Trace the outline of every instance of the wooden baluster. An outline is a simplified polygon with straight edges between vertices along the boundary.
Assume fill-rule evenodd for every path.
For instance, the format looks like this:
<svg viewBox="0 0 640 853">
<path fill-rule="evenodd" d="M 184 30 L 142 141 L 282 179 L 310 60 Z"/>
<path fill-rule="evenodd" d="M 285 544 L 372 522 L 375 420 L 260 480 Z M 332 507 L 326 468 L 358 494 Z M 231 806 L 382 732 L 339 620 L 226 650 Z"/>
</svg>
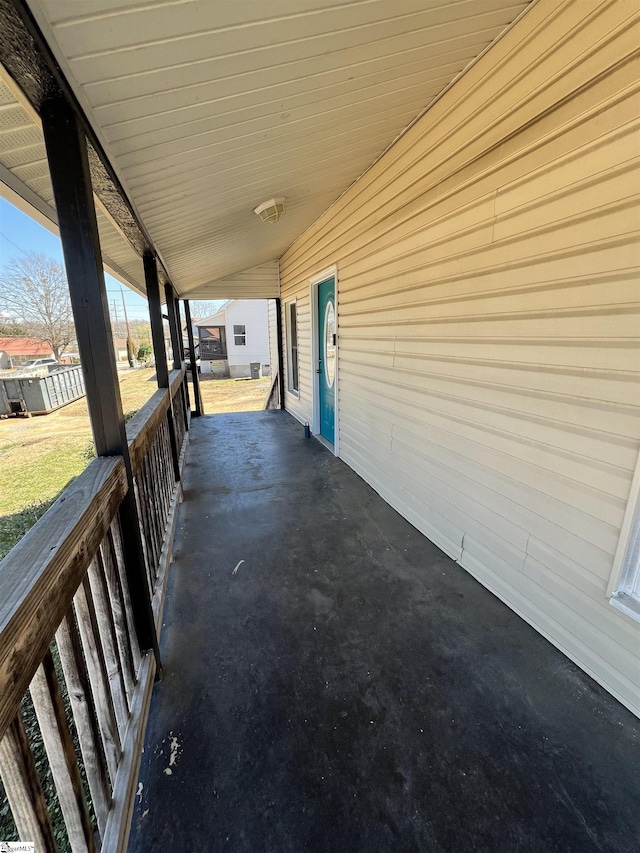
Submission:
<svg viewBox="0 0 640 853">
<path fill-rule="evenodd" d="M 107 603 L 111 612 L 121 669 L 123 675 L 128 707 L 131 707 L 132 697 L 135 687 L 135 677 L 130 649 L 130 636 L 126 620 L 124 604 L 117 571 L 115 555 L 111 536 L 109 532 L 100 547 L 103 575 L 107 590 Z"/>
<path fill-rule="evenodd" d="M 153 527 L 155 538 L 155 549 L 156 557 L 153 568 L 153 573 L 154 591 L 157 578 L 162 546 L 162 529 L 159 514 L 159 505 L 157 491 L 157 483 L 155 482 L 151 456 L 152 446 L 150 448 L 145 464 L 149 491 L 148 493 L 150 512 L 153 523 Z"/>
<path fill-rule="evenodd" d="M 147 511 L 149 538 L 153 557 L 153 561 L 150 567 L 150 572 L 152 587 L 152 592 L 154 587 L 160 553 L 160 549 L 158 544 L 159 534 L 156 515 L 153 510 L 153 489 L 149 471 L 148 454 L 144 459 L 140 472 L 142 476 L 143 490 L 145 505 Z"/>
<path fill-rule="evenodd" d="M 149 462 L 153 487 L 154 505 L 154 514 L 157 522 L 158 536 L 158 560 L 156 566 L 155 580 L 157 584 L 157 579 L 159 570 L 166 525 L 166 514 L 164 506 L 159 468 L 158 466 L 157 447 L 158 436 L 156 435 L 150 451 L 150 455 Z"/>
<path fill-rule="evenodd" d="M 97 619 L 97 624 L 116 714 L 121 739 L 123 738 L 129 719 L 129 710 L 123 673 L 118 651 L 113 616 L 106 585 L 100 551 L 89 566 L 87 575 L 89 582 Z"/>
<path fill-rule="evenodd" d="M 169 475 L 172 469 L 171 452 L 167 426 L 163 423 L 162 428 L 162 434 L 161 455 L 163 474 L 163 481 L 165 490 L 167 497 L 167 503 L 169 510 L 171 507 L 173 490 L 175 483 L 174 479 Z"/>
<path fill-rule="evenodd" d="M 70 844 L 73 853 L 93 853 L 96 849 L 92 825 L 83 791 L 81 777 L 51 652 L 47 651 L 42 664 L 37 670 L 30 686 L 30 692 L 47 754 Z"/>
<path fill-rule="evenodd" d="M 166 487 L 164 472 L 164 462 L 162 453 L 163 445 L 163 438 L 162 431 L 159 429 L 154 442 L 154 463 L 161 502 L 162 516 L 165 520 L 168 516 L 169 508 L 169 502 Z"/>
<path fill-rule="evenodd" d="M 87 579 L 85 578 L 75 595 L 74 604 L 78 627 L 84 653 L 103 744 L 112 786 L 114 785 L 121 752 L 121 743 L 112 696 L 110 691 L 103 651 L 99 638 L 96 616 Z"/>
<path fill-rule="evenodd" d="M 186 413 L 190 410 L 188 389 L 186 379 L 186 373 L 183 380 L 180 384 L 180 389 L 181 393 L 183 410 L 182 414 L 184 421 L 184 427 L 186 433 L 189 429 L 189 421 Z"/>
<path fill-rule="evenodd" d="M 19 836 L 22 841 L 34 841 L 37 853 L 55 853 L 57 848 L 48 814 L 47 806 L 36 770 L 35 764 L 19 710 L 0 742 L 0 764 L 2 780 Z"/>
<path fill-rule="evenodd" d="M 131 600 L 126 577 L 124 554 L 119 521 L 116 515 L 110 529 L 110 537 L 113 548 L 116 567 L 118 575 L 127 622 L 129 628 L 130 644 L 130 648 L 133 664 L 134 673 L 137 680 L 137 674 L 141 659 L 141 654 L 136 635 Z"/>
<path fill-rule="evenodd" d="M 101 836 L 103 835 L 110 806 L 111 796 L 111 788 L 99 731 L 91 689 L 77 629 L 71 609 L 66 616 L 56 634 L 56 641 L 68 692 L 94 808 Z"/>
<path fill-rule="evenodd" d="M 154 566 L 154 593 L 157 582 L 162 545 L 162 520 L 163 514 L 162 503 L 155 461 L 155 437 L 149 449 L 149 453 L 147 458 L 150 482 L 152 491 L 152 510 L 154 517 L 157 534 L 157 538 L 158 558 Z"/>
<path fill-rule="evenodd" d="M 153 598 L 153 591 L 152 570 L 154 558 L 149 526 L 148 513 L 143 485 L 142 471 L 140 469 L 137 473 L 134 480 L 134 487 L 141 523 L 142 541 L 145 560 L 146 578 L 148 586 L 150 597 Z"/>
</svg>

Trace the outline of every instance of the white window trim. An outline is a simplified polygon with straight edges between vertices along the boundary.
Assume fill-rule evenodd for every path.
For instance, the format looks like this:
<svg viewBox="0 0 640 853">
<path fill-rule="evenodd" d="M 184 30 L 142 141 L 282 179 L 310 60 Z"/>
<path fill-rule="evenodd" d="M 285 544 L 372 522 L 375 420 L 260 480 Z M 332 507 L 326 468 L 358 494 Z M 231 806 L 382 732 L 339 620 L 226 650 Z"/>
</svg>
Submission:
<svg viewBox="0 0 640 853">
<path fill-rule="evenodd" d="M 247 346 L 247 328 L 246 323 L 238 323 L 236 324 L 232 324 L 234 342 L 234 346 Z M 237 336 L 245 339 L 242 343 L 238 344 L 236 340 Z M 244 333 L 236 333 L 235 330 L 237 328 L 244 328 Z"/>
<path fill-rule="evenodd" d="M 287 393 L 299 399 L 300 397 L 300 369 L 299 356 L 298 311 L 297 298 L 285 303 L 285 325 L 287 352 Z M 296 313 L 296 328 L 298 359 L 298 389 L 292 388 L 292 365 L 293 361 L 291 329 L 291 307 L 295 305 Z"/>
<path fill-rule="evenodd" d="M 624 516 L 607 592 L 611 604 L 631 618 L 640 621 L 640 453 L 639 453 Z"/>
</svg>

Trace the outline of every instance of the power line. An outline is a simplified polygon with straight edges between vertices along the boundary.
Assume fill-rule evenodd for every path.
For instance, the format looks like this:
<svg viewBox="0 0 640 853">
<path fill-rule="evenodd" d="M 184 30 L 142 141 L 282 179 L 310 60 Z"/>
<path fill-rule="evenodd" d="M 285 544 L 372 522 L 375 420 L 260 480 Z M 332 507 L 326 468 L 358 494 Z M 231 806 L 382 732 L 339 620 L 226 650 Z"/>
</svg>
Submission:
<svg viewBox="0 0 640 853">
<path fill-rule="evenodd" d="M 0 236 L 1 236 L 10 243 L 17 249 L 21 252 L 26 256 L 28 255 L 28 252 L 23 249 L 7 236 L 7 235 L 0 231 Z"/>
</svg>

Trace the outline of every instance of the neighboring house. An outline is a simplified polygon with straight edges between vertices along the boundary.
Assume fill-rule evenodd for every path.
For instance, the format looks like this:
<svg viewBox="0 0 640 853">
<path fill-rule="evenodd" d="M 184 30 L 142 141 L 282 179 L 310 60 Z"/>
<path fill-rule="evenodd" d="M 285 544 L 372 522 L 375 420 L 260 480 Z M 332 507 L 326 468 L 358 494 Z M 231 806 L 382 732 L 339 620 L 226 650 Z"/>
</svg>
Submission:
<svg viewBox="0 0 640 853">
<path fill-rule="evenodd" d="M 5 369 L 18 366 L 26 361 L 41 358 L 54 357 L 53 352 L 49 344 L 37 338 L 23 337 L 0 337 L 0 369 Z"/>
<path fill-rule="evenodd" d="M 197 322 L 199 338 L 201 367 L 201 373 L 215 373 L 233 378 L 251 377 L 251 364 L 260 364 L 262 375 L 269 375 L 271 371 L 271 362 L 269 336 L 269 319 L 267 299 L 234 299 L 225 303 L 216 314 Z"/>
<path fill-rule="evenodd" d="M 116 356 L 116 361 L 127 361 L 128 357 L 127 348 L 127 343 L 126 339 L 114 339 L 114 348 Z"/>
<path fill-rule="evenodd" d="M 199 333 L 198 324 L 203 320 L 200 318 L 192 318 L 191 324 L 196 352 L 196 357 L 199 358 Z M 188 355 L 189 345 L 189 341 L 186 323 L 181 328 L 183 347 L 186 355 Z"/>
</svg>

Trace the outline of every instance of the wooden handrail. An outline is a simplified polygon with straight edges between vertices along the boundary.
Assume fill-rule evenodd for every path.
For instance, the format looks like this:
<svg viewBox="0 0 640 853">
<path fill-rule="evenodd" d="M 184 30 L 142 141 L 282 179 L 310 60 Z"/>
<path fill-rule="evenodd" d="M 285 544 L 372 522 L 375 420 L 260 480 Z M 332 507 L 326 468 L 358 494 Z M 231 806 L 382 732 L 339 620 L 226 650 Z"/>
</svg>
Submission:
<svg viewBox="0 0 640 853">
<path fill-rule="evenodd" d="M 279 382 L 279 373 L 276 371 L 273 376 L 268 390 L 265 397 L 263 408 L 265 410 L 275 409 L 280 407 L 279 392 L 280 385 Z"/>
<path fill-rule="evenodd" d="M 175 395 L 186 374 L 186 366 L 184 363 L 180 369 L 170 371 L 169 376 L 169 390 L 172 400 Z"/>
<path fill-rule="evenodd" d="M 133 473 L 137 473 L 159 428 L 160 424 L 165 416 L 170 404 L 170 397 L 167 389 L 158 389 L 127 425 L 126 429 L 130 456 Z"/>
<path fill-rule="evenodd" d="M 127 425 L 126 429 L 130 456 L 133 473 L 137 473 L 160 426 L 161 422 L 170 406 L 170 402 L 176 395 L 186 372 L 186 366 L 179 370 L 171 371 L 169 375 L 169 389 L 158 389 L 142 407 Z"/>
<path fill-rule="evenodd" d="M 29 532 L 0 563 L 0 696 L 0 738 L 5 734 L 29 685 L 70 605 L 73 597 L 113 520 L 127 490 L 124 465 L 121 457 L 102 458 L 93 461 L 88 467 L 62 494 Z"/>
</svg>

